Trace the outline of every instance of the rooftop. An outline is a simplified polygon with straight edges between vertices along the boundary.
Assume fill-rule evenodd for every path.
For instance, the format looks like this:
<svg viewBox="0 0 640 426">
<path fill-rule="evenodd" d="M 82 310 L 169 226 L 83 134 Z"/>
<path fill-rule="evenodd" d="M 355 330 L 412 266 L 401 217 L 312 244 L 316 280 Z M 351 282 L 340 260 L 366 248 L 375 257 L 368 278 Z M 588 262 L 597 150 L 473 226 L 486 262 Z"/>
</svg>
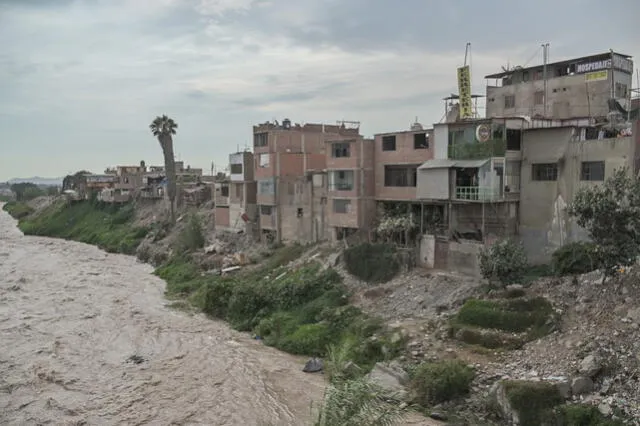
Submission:
<svg viewBox="0 0 640 426">
<path fill-rule="evenodd" d="M 568 66 L 577 62 L 593 61 L 610 59 L 612 54 L 620 56 L 626 59 L 630 59 L 632 56 L 612 51 L 583 57 L 569 59 L 552 63 L 548 63 L 546 67 L 551 68 L 564 65 Z M 515 72 L 519 72 L 536 69 L 543 67 L 543 64 L 527 67 L 521 67 L 517 66 L 510 70 L 484 76 L 488 79 L 501 78 L 511 75 Z"/>
</svg>

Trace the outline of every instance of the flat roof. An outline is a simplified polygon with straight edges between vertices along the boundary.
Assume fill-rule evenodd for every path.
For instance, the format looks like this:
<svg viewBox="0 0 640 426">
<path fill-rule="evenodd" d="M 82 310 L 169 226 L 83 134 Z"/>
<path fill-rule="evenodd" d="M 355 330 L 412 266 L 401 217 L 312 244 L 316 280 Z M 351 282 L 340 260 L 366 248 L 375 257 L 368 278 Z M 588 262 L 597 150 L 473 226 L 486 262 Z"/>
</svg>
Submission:
<svg viewBox="0 0 640 426">
<path fill-rule="evenodd" d="M 617 52 L 607 52 L 598 54 L 575 58 L 565 60 L 551 63 L 547 63 L 547 67 L 553 67 L 561 65 L 568 65 L 577 61 L 595 60 L 607 57 L 610 57 L 612 53 L 620 56 L 626 59 L 632 58 L 632 56 L 625 54 Z M 511 70 L 493 74 L 487 75 L 485 77 L 486 79 L 495 78 L 501 78 L 512 74 L 515 72 L 528 70 L 537 69 L 544 66 L 543 64 L 527 67 L 517 67 Z"/>
</svg>

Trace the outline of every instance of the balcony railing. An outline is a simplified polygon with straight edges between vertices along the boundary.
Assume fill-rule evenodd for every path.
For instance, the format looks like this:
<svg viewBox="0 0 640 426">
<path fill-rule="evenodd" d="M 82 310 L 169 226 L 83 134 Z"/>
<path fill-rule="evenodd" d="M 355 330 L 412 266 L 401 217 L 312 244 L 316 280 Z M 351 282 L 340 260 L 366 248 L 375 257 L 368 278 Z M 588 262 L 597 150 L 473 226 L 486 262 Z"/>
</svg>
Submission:
<svg viewBox="0 0 640 426">
<path fill-rule="evenodd" d="M 329 185 L 329 191 L 352 191 L 354 188 L 354 184 L 352 183 L 335 183 Z"/>
<path fill-rule="evenodd" d="M 503 140 L 490 140 L 485 142 L 458 142 L 448 146 L 448 154 L 450 159 L 465 160 L 470 160 L 504 156 L 506 151 L 506 142 Z"/>
<path fill-rule="evenodd" d="M 485 187 L 473 186 L 467 187 L 463 186 L 459 186 L 455 188 L 455 199 L 459 200 L 480 201 L 491 201 L 500 200 L 502 197 L 498 189 L 493 187 Z"/>
</svg>

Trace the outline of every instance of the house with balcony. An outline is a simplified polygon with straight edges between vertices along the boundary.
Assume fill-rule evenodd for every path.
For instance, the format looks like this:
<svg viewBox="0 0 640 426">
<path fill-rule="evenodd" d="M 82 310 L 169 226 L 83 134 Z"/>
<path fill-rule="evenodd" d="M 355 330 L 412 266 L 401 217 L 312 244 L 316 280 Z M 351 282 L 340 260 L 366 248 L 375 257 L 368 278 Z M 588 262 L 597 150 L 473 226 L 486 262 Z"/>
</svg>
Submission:
<svg viewBox="0 0 640 426">
<path fill-rule="evenodd" d="M 359 137 L 359 124 L 343 122 L 335 125 L 321 124 L 294 124 L 286 118 L 281 124 L 277 122 L 269 122 L 254 126 L 254 174 L 257 186 L 256 198 L 261 238 L 277 241 L 287 240 L 292 241 L 311 242 L 328 239 L 328 231 L 325 215 L 326 211 L 326 141 L 350 140 Z"/>
<path fill-rule="evenodd" d="M 367 233 L 375 219 L 376 212 L 374 194 L 375 190 L 374 173 L 374 140 L 360 137 L 350 139 L 327 140 L 326 176 L 327 180 L 327 201 L 328 207 L 327 222 L 329 227 L 330 239 L 337 240 L 348 237 L 357 233 Z"/>
<path fill-rule="evenodd" d="M 256 200 L 256 183 L 254 177 L 254 158 L 253 153 L 246 151 L 229 154 L 229 161 L 230 176 L 226 182 L 220 184 L 220 191 L 225 187 L 226 197 L 216 197 L 221 202 L 216 204 L 216 229 L 240 232 L 246 232 L 251 235 L 258 226 L 258 220 Z"/>
<path fill-rule="evenodd" d="M 434 157 L 419 166 L 417 176 L 417 197 L 423 210 L 436 210 L 442 220 L 438 230 L 421 230 L 421 234 L 428 235 L 427 245 L 433 247 L 426 251 L 431 254 L 427 259 L 421 254 L 421 262 L 431 267 L 464 271 L 474 275 L 478 274 L 477 253 L 481 246 L 497 238 L 515 235 L 518 229 L 518 208 L 520 185 L 520 170 L 522 133 L 528 122 L 524 118 L 478 119 L 435 124 L 433 133 Z"/>
</svg>

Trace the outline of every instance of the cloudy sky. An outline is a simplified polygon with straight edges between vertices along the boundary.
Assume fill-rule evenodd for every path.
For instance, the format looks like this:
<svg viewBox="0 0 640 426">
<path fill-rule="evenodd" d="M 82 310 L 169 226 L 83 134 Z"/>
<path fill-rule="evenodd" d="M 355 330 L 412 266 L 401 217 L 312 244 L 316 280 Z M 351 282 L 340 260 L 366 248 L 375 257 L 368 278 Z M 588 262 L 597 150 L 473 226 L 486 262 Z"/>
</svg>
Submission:
<svg viewBox="0 0 640 426">
<path fill-rule="evenodd" d="M 456 90 L 456 67 L 463 63 L 465 42 L 472 42 L 473 92 L 484 92 L 484 74 L 500 71 L 502 64 L 520 65 L 542 63 L 541 43 L 550 42 L 550 61 L 614 50 L 632 55 L 640 63 L 640 28 L 635 21 L 640 14 L 640 0 L 540 0 L 528 2 L 497 0 L 0 0 L 0 180 L 21 176 L 59 176 L 85 168 L 100 173 L 106 166 L 136 162 L 162 163 L 160 148 L 147 129 L 155 115 L 169 113 L 180 125 L 175 142 L 178 159 L 208 170 L 212 161 L 223 166 L 229 152 L 251 143 L 251 126 L 257 122 L 288 117 L 295 122 L 333 122 L 344 119 L 360 121 L 363 135 L 408 128 L 415 118 L 427 125 L 440 120 L 443 112 L 442 97 Z"/>
</svg>

